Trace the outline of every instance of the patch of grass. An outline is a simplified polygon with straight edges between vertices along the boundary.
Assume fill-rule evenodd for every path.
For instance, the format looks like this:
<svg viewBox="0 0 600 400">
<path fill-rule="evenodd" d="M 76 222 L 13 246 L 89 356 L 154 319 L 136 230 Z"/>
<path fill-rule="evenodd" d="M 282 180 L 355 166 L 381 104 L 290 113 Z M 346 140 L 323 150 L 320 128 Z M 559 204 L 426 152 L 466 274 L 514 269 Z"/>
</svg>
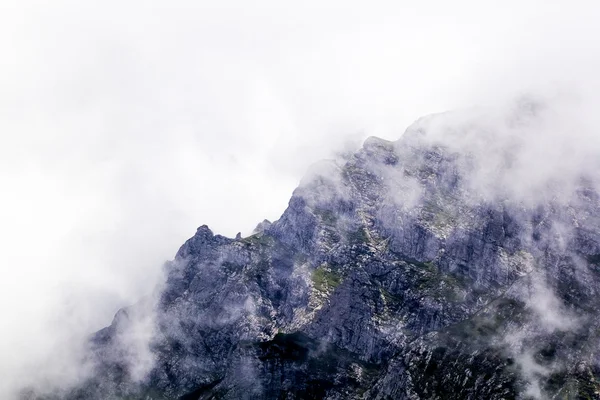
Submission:
<svg viewBox="0 0 600 400">
<path fill-rule="evenodd" d="M 380 288 L 380 292 L 386 304 L 389 304 L 400 303 L 404 300 L 400 297 L 392 294 L 388 291 L 386 289 Z"/>
<path fill-rule="evenodd" d="M 275 239 L 272 237 L 261 232 L 262 233 L 257 233 L 255 234 L 242 239 L 242 242 L 250 245 L 265 246 L 273 246 L 275 243 Z"/>
<path fill-rule="evenodd" d="M 348 233 L 348 241 L 353 244 L 359 244 L 368 242 L 369 238 L 367 233 L 365 227 L 361 227 L 356 231 Z"/>
<path fill-rule="evenodd" d="M 600 386 L 593 376 L 574 376 L 564 371 L 561 371 L 553 374 L 549 377 L 544 389 L 549 394 L 556 394 L 551 398 L 562 400 L 567 400 L 576 399 L 587 400 L 598 399 L 600 392 Z"/>
<path fill-rule="evenodd" d="M 342 281 L 342 277 L 340 274 L 333 271 L 324 266 L 321 266 L 313 271 L 311 276 L 313 284 L 315 289 L 319 291 L 326 291 L 329 289 L 335 289 L 340 285 Z"/>
<path fill-rule="evenodd" d="M 452 226 L 456 225 L 457 219 L 453 212 L 441 206 L 434 201 L 427 201 L 423 207 L 423 211 L 426 215 L 425 219 L 435 227 L 441 229 Z"/>
<path fill-rule="evenodd" d="M 430 262 L 424 262 L 415 264 L 419 269 L 420 275 L 416 283 L 418 290 L 423 292 L 428 295 L 438 299 L 443 298 L 452 301 L 456 301 L 460 300 L 458 293 L 464 286 L 457 278 L 449 274 L 441 272 L 435 264 Z"/>
<path fill-rule="evenodd" d="M 337 224 L 338 217 L 337 216 L 333 211 L 319 208 L 315 208 L 314 212 L 320 219 L 323 223 L 327 225 L 334 226 Z"/>
</svg>

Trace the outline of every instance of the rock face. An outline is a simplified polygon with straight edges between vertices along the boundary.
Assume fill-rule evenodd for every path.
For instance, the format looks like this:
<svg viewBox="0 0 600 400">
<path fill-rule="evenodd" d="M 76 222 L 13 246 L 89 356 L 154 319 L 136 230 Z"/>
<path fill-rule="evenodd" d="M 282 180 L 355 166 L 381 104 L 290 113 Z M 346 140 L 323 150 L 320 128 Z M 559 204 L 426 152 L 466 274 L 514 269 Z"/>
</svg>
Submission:
<svg viewBox="0 0 600 400">
<path fill-rule="evenodd" d="M 508 187 L 478 186 L 478 174 L 486 165 L 469 151 L 428 139 L 428 128 L 443 115 L 416 122 L 397 143 L 370 137 L 356 154 L 341 160 L 316 164 L 294 193 L 284 214 L 275 222 L 264 221 L 250 237 L 232 239 L 217 235 L 204 225 L 179 250 L 174 260 L 166 265 L 167 278 L 154 303 L 149 300 L 120 311 L 111 325 L 93 336 L 88 362 L 94 371 L 80 386 L 43 398 L 92 399 L 525 399 L 600 399 L 600 199 L 592 181 L 583 173 L 572 186 L 551 189 L 537 198 L 512 195 Z"/>
</svg>

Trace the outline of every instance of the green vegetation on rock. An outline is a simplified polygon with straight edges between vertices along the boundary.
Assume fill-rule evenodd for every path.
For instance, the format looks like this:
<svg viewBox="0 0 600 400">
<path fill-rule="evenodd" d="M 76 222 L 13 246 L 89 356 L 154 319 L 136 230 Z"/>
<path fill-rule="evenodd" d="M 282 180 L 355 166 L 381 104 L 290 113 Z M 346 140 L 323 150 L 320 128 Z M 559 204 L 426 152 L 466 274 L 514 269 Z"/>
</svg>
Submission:
<svg viewBox="0 0 600 400">
<path fill-rule="evenodd" d="M 442 298 L 453 301 L 457 301 L 460 300 L 460 293 L 463 289 L 464 284 L 455 277 L 447 273 L 443 273 L 434 263 L 428 262 L 423 263 L 415 263 L 415 265 L 419 267 L 419 278 L 417 282 L 417 289 L 435 298 Z"/>
<path fill-rule="evenodd" d="M 266 234 L 262 233 L 258 233 L 253 235 L 252 235 L 242 239 L 242 243 L 243 242 L 247 244 L 261 246 L 271 246 L 275 244 L 275 242 L 274 238 Z"/>
<path fill-rule="evenodd" d="M 368 242 L 369 238 L 366 230 L 364 227 L 360 227 L 359 229 L 353 232 L 348 233 L 348 241 L 351 243 L 355 244 L 359 244 Z"/>
<path fill-rule="evenodd" d="M 325 209 L 317 208 L 314 210 L 314 214 L 318 216 L 324 224 L 332 226 L 335 226 L 337 222 L 338 218 L 334 211 Z"/>
<path fill-rule="evenodd" d="M 324 266 L 321 266 L 313 271 L 311 276 L 313 284 L 315 289 L 319 291 L 326 291 L 329 289 L 334 289 L 340 285 L 342 281 L 342 278 L 340 274 L 333 271 Z"/>
</svg>

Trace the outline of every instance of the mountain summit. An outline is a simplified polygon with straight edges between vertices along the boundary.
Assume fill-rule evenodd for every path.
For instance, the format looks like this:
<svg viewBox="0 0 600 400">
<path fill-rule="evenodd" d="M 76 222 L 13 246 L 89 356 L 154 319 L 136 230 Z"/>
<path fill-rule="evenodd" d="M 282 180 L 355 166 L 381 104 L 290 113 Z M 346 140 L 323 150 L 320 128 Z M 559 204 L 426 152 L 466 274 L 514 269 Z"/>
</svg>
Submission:
<svg viewBox="0 0 600 400">
<path fill-rule="evenodd" d="M 582 154 L 556 156 L 547 143 L 552 114 L 526 103 L 509 112 L 491 117 L 445 113 L 418 120 L 396 143 L 372 137 L 352 157 L 315 164 L 296 190 L 280 220 L 261 223 L 253 235 L 233 239 L 214 234 L 207 226 L 201 226 L 165 266 L 166 282 L 153 298 L 119 311 L 110 326 L 94 334 L 86 361 L 91 371 L 76 387 L 33 398 L 102 399 L 540 399 L 600 398 L 600 198 L 596 189 L 596 167 Z"/>
</svg>

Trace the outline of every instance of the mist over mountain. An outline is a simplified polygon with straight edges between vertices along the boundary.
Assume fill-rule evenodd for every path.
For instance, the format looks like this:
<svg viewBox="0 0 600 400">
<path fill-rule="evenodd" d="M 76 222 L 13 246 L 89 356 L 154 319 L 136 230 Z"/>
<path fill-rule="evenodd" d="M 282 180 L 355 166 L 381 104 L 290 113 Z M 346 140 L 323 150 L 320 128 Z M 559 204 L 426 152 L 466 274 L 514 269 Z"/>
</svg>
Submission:
<svg viewBox="0 0 600 400">
<path fill-rule="evenodd" d="M 600 3 L 573 0 L 480 2 L 475 0 L 373 1 L 178 0 L 78 1 L 3 0 L 0 4 L 0 292 L 0 399 L 255 397 L 422 398 L 595 397 L 596 200 L 600 146 L 600 46 Z"/>
<path fill-rule="evenodd" d="M 294 192 L 283 215 L 274 222 L 262 221 L 250 236 L 223 237 L 203 224 L 164 267 L 165 283 L 147 290 L 153 294 L 119 311 L 108 326 L 92 335 L 80 353 L 76 375 L 67 380 L 37 380 L 21 391 L 21 399 L 317 399 L 552 399 L 600 398 L 600 209 L 598 147 L 591 124 L 576 115 L 580 104 L 571 100 L 525 96 L 503 107 L 450 112 L 419 118 L 396 142 L 370 137 L 358 151 L 314 164 Z"/>
</svg>

